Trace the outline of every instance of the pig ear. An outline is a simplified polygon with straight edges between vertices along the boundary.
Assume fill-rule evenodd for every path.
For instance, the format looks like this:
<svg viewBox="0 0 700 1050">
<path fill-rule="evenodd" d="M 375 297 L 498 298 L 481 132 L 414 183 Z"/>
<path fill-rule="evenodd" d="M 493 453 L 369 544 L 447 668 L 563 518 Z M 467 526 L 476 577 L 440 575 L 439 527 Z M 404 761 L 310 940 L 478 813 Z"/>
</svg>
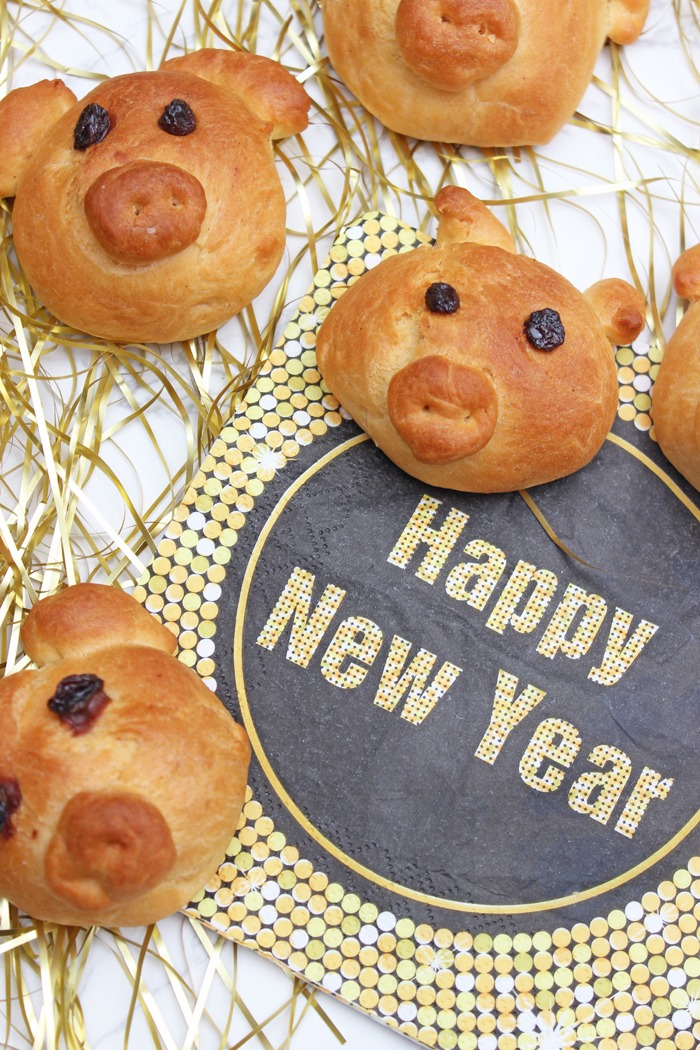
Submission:
<svg viewBox="0 0 700 1050">
<path fill-rule="evenodd" d="M 585 295 L 596 311 L 606 336 L 615 346 L 624 346 L 630 344 L 641 332 L 645 324 L 646 302 L 643 294 L 626 281 L 614 277 L 597 282 L 586 291 Z"/>
<path fill-rule="evenodd" d="M 672 267 L 672 279 L 675 290 L 680 297 L 694 301 L 700 299 L 700 244 L 685 250 Z"/>
<path fill-rule="evenodd" d="M 310 99 L 300 84 L 278 62 L 256 54 L 218 49 L 202 49 L 167 61 L 159 68 L 166 70 L 182 70 L 218 85 L 237 97 L 262 121 L 271 126 L 270 138 L 279 139 L 301 132 L 307 126 Z"/>
<path fill-rule="evenodd" d="M 442 188 L 435 197 L 435 205 L 438 215 L 437 245 L 470 242 L 499 247 L 512 253 L 517 251 L 514 241 L 506 228 L 489 210 L 481 201 L 465 189 L 450 185 Z"/>
<path fill-rule="evenodd" d="M 31 86 L 13 89 L 0 103 L 0 197 L 10 197 L 16 194 L 18 185 L 29 161 L 42 142 L 47 130 L 76 102 L 76 95 L 60 80 L 44 80 Z"/>
<path fill-rule="evenodd" d="M 649 10 L 649 0 L 608 0 L 607 23 L 607 38 L 618 44 L 629 44 L 635 41 L 641 33 Z"/>
</svg>

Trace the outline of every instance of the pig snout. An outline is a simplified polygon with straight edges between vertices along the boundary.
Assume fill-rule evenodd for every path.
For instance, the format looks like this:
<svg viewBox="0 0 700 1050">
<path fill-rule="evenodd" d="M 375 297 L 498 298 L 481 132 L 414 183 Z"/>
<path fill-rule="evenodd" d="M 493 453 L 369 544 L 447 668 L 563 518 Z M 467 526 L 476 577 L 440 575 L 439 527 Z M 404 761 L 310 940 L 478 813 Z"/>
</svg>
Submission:
<svg viewBox="0 0 700 1050">
<path fill-rule="evenodd" d="M 397 41 L 404 60 L 410 68 L 432 86 L 442 90 L 457 91 L 493 74 L 511 58 L 517 46 L 520 27 L 519 12 L 513 0 L 400 0 L 395 21 Z"/>
<path fill-rule="evenodd" d="M 199 234 L 207 207 L 204 189 L 196 176 L 172 164 L 143 160 L 107 170 L 97 177 L 86 193 L 84 203 L 86 217 L 96 240 L 113 259 L 128 264 L 146 264 L 174 255 L 193 243 Z"/>
<path fill-rule="evenodd" d="M 473 455 L 485 446 L 493 434 L 497 418 L 497 395 L 491 379 L 480 369 L 451 360 L 441 355 L 427 355 L 416 360 L 392 377 L 388 391 L 388 410 L 393 426 L 418 460 L 425 463 L 442 464 Z"/>
</svg>

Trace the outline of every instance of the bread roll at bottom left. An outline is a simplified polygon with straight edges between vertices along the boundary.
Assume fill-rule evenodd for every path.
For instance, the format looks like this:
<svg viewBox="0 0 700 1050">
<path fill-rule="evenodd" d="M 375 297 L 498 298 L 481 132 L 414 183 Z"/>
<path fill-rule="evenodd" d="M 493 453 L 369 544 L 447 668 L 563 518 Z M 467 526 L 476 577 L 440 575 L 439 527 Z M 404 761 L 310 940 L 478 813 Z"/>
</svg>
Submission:
<svg viewBox="0 0 700 1050">
<path fill-rule="evenodd" d="M 153 923 L 187 904 L 214 874 L 233 835 L 244 800 L 250 756 L 248 737 L 198 675 L 175 657 L 176 638 L 131 596 L 105 584 L 77 584 L 38 602 L 26 618 L 20 635 L 28 655 L 43 667 L 11 674 L 0 681 L 0 893 L 33 918 L 70 925 L 132 926 Z"/>
</svg>

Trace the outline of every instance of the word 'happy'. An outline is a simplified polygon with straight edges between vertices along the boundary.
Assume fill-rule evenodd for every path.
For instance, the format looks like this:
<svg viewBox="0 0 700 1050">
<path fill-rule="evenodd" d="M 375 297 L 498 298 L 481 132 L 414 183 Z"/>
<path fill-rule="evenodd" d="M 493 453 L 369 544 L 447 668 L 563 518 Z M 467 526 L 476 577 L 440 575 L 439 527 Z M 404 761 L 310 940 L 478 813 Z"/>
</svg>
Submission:
<svg viewBox="0 0 700 1050">
<path fill-rule="evenodd" d="M 387 562 L 403 571 L 418 557 L 415 577 L 431 587 L 446 573 L 443 586 L 448 597 L 482 613 L 502 582 L 502 588 L 484 624 L 499 635 L 511 629 L 521 634 L 537 634 L 536 654 L 552 661 L 557 655 L 576 661 L 587 654 L 610 613 L 605 599 L 570 582 L 550 614 L 548 610 L 560 585 L 555 573 L 520 560 L 506 577 L 507 557 L 501 549 L 483 539 L 471 539 L 462 550 L 471 559 L 446 568 L 470 516 L 452 507 L 438 528 L 435 524 L 441 502 L 424 495 L 390 552 Z M 386 650 L 384 631 L 371 618 L 353 614 L 339 621 L 318 665 L 326 682 L 345 690 L 360 688 L 384 648 L 384 664 L 372 703 L 390 713 L 404 701 L 399 716 L 415 726 L 423 723 L 464 670 L 447 659 L 435 670 L 438 656 L 419 646 L 412 656 L 413 643 L 393 633 Z M 256 642 L 272 651 L 289 628 L 286 659 L 303 669 L 309 667 L 347 595 L 345 590 L 329 582 L 314 602 L 315 574 L 297 566 L 292 571 Z M 581 732 L 570 722 L 557 716 L 539 721 L 519 762 L 520 777 L 527 786 L 542 792 L 559 791 L 582 746 Z M 589 750 L 587 760 L 594 768 L 580 774 L 568 788 L 569 808 L 607 825 L 632 776 L 632 759 L 617 746 L 598 743 Z M 541 703 L 547 692 L 531 683 L 520 689 L 519 677 L 499 668 L 490 718 L 473 756 L 493 766 L 514 729 Z M 634 615 L 616 606 L 609 623 L 603 656 L 588 669 L 587 680 L 609 688 L 621 680 L 658 630 L 658 626 L 642 618 L 632 631 Z M 652 799 L 666 799 L 674 780 L 644 765 L 617 818 L 614 830 L 631 839 Z"/>
</svg>

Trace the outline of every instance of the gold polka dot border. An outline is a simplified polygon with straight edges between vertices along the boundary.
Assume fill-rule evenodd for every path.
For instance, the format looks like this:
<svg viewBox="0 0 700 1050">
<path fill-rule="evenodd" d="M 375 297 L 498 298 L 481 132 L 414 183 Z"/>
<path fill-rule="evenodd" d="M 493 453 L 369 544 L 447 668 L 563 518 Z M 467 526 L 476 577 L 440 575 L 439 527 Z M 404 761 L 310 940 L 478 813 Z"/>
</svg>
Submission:
<svg viewBox="0 0 700 1050">
<path fill-rule="evenodd" d="M 646 348 L 639 349 L 628 346 L 618 348 L 616 355 L 618 386 L 618 417 L 624 421 L 631 423 L 640 431 L 647 432 L 654 438 L 653 427 L 650 411 L 653 386 L 663 353 L 658 343 L 654 342 Z"/>
<path fill-rule="evenodd" d="M 451 1050 L 632 1050 L 692 1050 L 700 1044 L 700 858 L 695 858 L 640 900 L 591 921 L 549 931 L 488 934 L 434 927 L 377 907 L 315 868 L 278 829 L 248 788 L 239 824 L 217 873 L 185 910 L 229 938 L 264 953 L 292 971 L 427 1046 Z M 430 238 L 394 218 L 372 211 L 344 230 L 232 419 L 211 446 L 134 594 L 179 637 L 179 659 L 195 669 L 213 691 L 217 688 L 216 626 L 224 579 L 240 533 L 264 488 L 310 443 L 348 418 L 318 373 L 315 351 L 316 331 L 332 305 L 356 279 L 386 256 L 412 250 Z M 646 355 L 626 346 L 618 350 L 619 416 L 642 430 L 650 430 L 649 397 L 661 355 L 652 347 Z"/>
<path fill-rule="evenodd" d="M 136 597 L 153 613 L 160 616 L 179 638 L 181 660 L 196 669 L 210 688 L 216 689 L 215 645 L 216 623 L 222 583 L 241 529 L 265 487 L 307 445 L 348 418 L 318 372 L 315 352 L 316 332 L 333 302 L 362 274 L 388 256 L 411 250 L 430 238 L 398 220 L 373 211 L 342 232 L 314 281 L 237 411 L 211 447 L 159 545 L 155 559 L 134 591 Z"/>
<path fill-rule="evenodd" d="M 321 872 L 279 831 L 249 790 L 237 830 L 218 873 L 193 901 L 187 911 L 230 938 L 260 951 L 333 994 L 365 1010 L 427 1046 L 501 1050 L 546 1050 L 660 1047 L 692 1050 L 700 1039 L 700 857 L 696 857 L 651 892 L 591 921 L 549 931 L 490 934 L 437 928 L 379 908 Z"/>
</svg>

